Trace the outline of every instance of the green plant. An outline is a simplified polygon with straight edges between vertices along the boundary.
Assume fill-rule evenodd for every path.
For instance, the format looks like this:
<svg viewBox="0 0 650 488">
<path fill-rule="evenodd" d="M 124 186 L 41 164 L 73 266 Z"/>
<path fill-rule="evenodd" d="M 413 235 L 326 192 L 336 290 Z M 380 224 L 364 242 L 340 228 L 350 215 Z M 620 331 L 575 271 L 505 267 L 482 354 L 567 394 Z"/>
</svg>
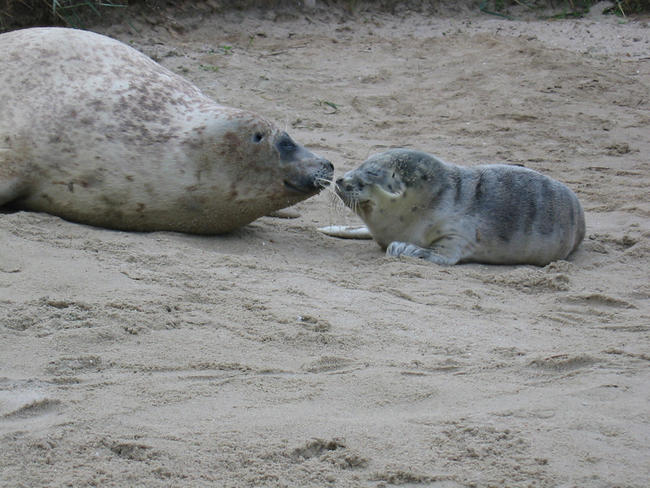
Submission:
<svg viewBox="0 0 650 488">
<path fill-rule="evenodd" d="M 650 0 L 612 0 L 614 4 L 603 12 L 605 13 L 618 15 L 626 18 L 627 15 L 650 11 Z"/>
<path fill-rule="evenodd" d="M 205 65 L 201 64 L 200 63 L 199 68 L 205 71 L 217 72 L 219 71 L 219 67 L 210 65 Z"/>
<path fill-rule="evenodd" d="M 318 105 L 320 106 L 324 106 L 328 107 L 334 110 L 326 113 L 330 114 L 338 113 L 339 107 L 336 103 L 324 100 L 318 100 Z"/>
<path fill-rule="evenodd" d="M 125 8 L 130 4 L 128 0 L 115 1 L 111 0 L 6 0 L 0 3 L 0 31 L 13 28 L 26 27 L 34 25 L 53 25 L 62 24 L 74 27 L 81 27 L 90 16 L 101 16 L 103 11 L 108 8 Z"/>
<path fill-rule="evenodd" d="M 52 0 L 51 2 L 52 16 L 61 20 L 67 25 L 75 27 L 80 27 L 83 23 L 81 16 L 84 13 L 91 13 L 97 16 L 101 16 L 101 9 L 106 7 L 117 8 L 124 8 L 128 6 L 128 2 L 120 3 L 109 1 L 93 0 Z"/>
</svg>

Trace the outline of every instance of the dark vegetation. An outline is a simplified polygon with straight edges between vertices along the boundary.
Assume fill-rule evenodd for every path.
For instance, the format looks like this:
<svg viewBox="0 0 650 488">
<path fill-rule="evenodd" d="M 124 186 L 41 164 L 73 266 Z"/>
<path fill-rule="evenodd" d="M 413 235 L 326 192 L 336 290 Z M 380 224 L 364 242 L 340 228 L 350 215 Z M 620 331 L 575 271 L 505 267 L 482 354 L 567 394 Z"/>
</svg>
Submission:
<svg viewBox="0 0 650 488">
<path fill-rule="evenodd" d="M 285 0 L 205 0 L 193 2 L 186 0 L 0 0 L 0 32 L 25 27 L 58 25 L 63 26 L 80 27 L 97 22 L 106 17 L 119 21 L 121 15 L 125 17 L 134 9 L 151 13 L 155 11 L 180 9 L 181 12 L 194 9 L 206 13 L 230 9 L 241 9 L 253 7 L 264 8 L 295 8 L 298 2 Z M 515 8 L 543 12 L 546 17 L 549 10 L 553 12 L 552 17 L 558 18 L 569 17 L 578 17 L 585 14 L 597 2 L 593 0 L 466 0 L 467 8 L 474 8 L 486 14 L 510 18 L 510 9 Z M 434 8 L 438 12 L 444 12 L 446 4 L 453 5 L 459 3 L 442 0 L 413 0 L 402 2 L 395 0 L 382 0 L 371 2 L 360 0 L 316 0 L 316 4 L 322 6 L 339 6 L 352 13 L 363 6 L 372 5 L 376 8 L 394 10 L 398 5 L 416 8 Z M 650 11 L 650 0 L 611 0 L 611 7 L 606 9 L 606 13 L 624 16 Z"/>
</svg>

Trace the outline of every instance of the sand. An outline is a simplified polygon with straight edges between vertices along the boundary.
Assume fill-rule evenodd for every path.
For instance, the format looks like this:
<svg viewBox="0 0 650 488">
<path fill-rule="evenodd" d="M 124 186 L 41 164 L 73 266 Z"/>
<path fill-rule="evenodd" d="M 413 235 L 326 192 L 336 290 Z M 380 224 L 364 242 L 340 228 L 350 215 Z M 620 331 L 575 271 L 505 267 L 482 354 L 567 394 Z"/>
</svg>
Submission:
<svg viewBox="0 0 650 488">
<path fill-rule="evenodd" d="M 411 259 L 387 259 L 373 241 L 338 240 L 318 233 L 317 226 L 360 222 L 327 192 L 294 207 L 301 215 L 294 219 L 263 218 L 227 236 L 203 237 L 171 233 L 128 233 L 89 227 L 40 213 L 0 213 L 0 485 L 4 487 L 169 487 L 174 486 L 263 487 L 646 487 L 650 479 L 650 53 L 650 36 L 647 21 L 600 16 L 597 8 L 585 19 L 510 21 L 461 8 L 450 17 L 401 9 L 393 15 L 366 8 L 351 12 L 321 8 L 289 12 L 240 11 L 161 18 L 133 17 L 128 24 L 99 26 L 95 29 L 130 43 L 189 79 L 222 103 L 259 112 L 286 128 L 295 139 L 334 161 L 338 175 L 359 165 L 368 155 L 392 147 L 418 148 L 457 164 L 520 163 L 564 182 L 578 194 L 586 211 L 587 237 L 576 254 L 544 267 L 467 264 L 446 268 Z"/>
</svg>

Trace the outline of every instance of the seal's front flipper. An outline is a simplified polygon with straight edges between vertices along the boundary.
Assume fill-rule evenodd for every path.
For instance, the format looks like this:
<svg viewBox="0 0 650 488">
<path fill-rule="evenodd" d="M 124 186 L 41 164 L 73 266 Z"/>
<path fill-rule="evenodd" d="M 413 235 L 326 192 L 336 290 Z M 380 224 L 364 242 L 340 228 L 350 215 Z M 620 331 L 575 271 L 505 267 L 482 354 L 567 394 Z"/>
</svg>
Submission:
<svg viewBox="0 0 650 488">
<path fill-rule="evenodd" d="M 395 257 L 404 256 L 412 257 L 422 259 L 441 265 L 455 265 L 460 261 L 461 257 L 460 248 L 449 246 L 430 248 L 424 248 L 408 243 L 395 241 L 390 244 L 386 251 L 386 255 Z"/>
<path fill-rule="evenodd" d="M 10 202 L 19 198 L 22 194 L 25 186 L 22 181 L 22 180 L 16 177 L 4 178 L 1 173 L 2 168 L 0 166 L 0 207 Z"/>
<path fill-rule="evenodd" d="M 335 226 L 327 226 L 318 228 L 319 231 L 327 235 L 334 237 L 352 239 L 372 239 L 372 236 L 366 226 L 361 227 L 341 226 L 333 225 Z"/>
<path fill-rule="evenodd" d="M 26 188 L 25 179 L 17 169 L 16 165 L 14 164 L 15 156 L 11 148 L 0 146 L 0 207 L 12 201 L 17 199 L 23 195 Z M 0 132 L 0 138 L 2 141 L 9 140 L 9 136 L 5 136 L 4 128 Z"/>
<path fill-rule="evenodd" d="M 283 209 L 272 212 L 267 215 L 268 217 L 284 219 L 295 219 L 300 217 L 300 213 L 290 208 Z"/>
</svg>

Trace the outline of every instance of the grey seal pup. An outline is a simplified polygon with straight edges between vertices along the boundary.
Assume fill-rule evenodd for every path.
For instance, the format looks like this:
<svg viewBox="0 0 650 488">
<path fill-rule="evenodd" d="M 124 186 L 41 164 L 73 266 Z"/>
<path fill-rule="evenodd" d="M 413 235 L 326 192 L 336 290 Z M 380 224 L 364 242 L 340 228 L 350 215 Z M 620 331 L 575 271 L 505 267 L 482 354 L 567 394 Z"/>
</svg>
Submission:
<svg viewBox="0 0 650 488">
<path fill-rule="evenodd" d="M 251 112 L 222 106 L 203 94 L 197 87 L 134 49 L 114 39 L 86 31 L 62 28 L 34 28 L 0 34 L 0 206 L 50 213 L 72 221 L 115 229 L 134 231 L 176 231 L 201 234 L 226 233 L 274 211 L 285 208 L 318 193 L 332 179 L 333 164 L 305 149 L 267 120 Z"/>
<path fill-rule="evenodd" d="M 405 149 L 395 149 L 374 156 L 336 181 L 335 192 L 366 224 L 367 228 L 348 229 L 339 225 L 321 228 L 324 233 L 339 237 L 363 237 L 366 232 L 391 256 L 411 256 L 443 265 L 452 265 L 462 262 L 476 262 L 498 264 L 532 264 L 542 266 L 556 260 L 564 259 L 576 249 L 585 236 L 584 212 L 576 195 L 563 184 L 537 172 L 523 167 L 507 165 L 488 165 L 465 167 L 446 163 L 429 154 Z"/>
</svg>

